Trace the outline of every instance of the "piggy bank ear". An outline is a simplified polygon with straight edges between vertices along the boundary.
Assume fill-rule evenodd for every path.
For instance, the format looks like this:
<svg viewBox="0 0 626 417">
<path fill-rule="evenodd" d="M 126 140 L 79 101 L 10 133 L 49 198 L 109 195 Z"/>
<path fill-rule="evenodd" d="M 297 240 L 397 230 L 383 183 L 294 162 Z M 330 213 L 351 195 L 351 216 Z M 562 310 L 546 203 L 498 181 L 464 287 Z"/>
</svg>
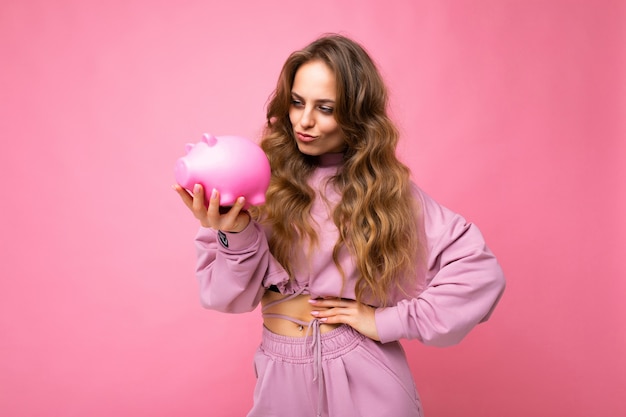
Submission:
<svg viewBox="0 0 626 417">
<path fill-rule="evenodd" d="M 212 147 L 213 146 L 217 143 L 217 139 L 215 136 L 211 134 L 206 133 L 204 134 L 203 135 L 202 139 L 208 146 Z"/>
<path fill-rule="evenodd" d="M 196 145 L 192 143 L 188 143 L 185 145 L 185 149 L 186 153 L 189 153 L 193 147 Z"/>
</svg>

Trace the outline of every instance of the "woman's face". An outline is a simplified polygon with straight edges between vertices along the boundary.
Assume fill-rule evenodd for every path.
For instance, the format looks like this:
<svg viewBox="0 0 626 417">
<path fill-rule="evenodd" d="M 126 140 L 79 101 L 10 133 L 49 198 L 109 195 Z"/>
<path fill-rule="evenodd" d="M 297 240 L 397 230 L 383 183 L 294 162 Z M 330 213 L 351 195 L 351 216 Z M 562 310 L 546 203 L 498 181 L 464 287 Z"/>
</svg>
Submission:
<svg viewBox="0 0 626 417">
<path fill-rule="evenodd" d="M 325 63 L 316 60 L 305 63 L 297 70 L 291 91 L 292 98 L 289 115 L 299 149 L 302 153 L 313 156 L 343 151 L 345 147 L 345 142 L 343 134 L 335 118 L 336 81 L 333 73 Z"/>
</svg>

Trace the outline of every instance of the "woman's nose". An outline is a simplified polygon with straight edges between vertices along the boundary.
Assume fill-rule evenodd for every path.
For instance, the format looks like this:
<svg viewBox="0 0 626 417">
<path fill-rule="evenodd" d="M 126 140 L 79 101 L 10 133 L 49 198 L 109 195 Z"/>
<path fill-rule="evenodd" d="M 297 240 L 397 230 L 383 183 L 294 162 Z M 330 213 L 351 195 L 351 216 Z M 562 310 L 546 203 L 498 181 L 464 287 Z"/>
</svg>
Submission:
<svg viewBox="0 0 626 417">
<path fill-rule="evenodd" d="M 304 128 L 308 128 L 312 127 L 315 123 L 315 121 L 313 115 L 311 114 L 311 110 L 305 109 L 302 112 L 299 124 Z"/>
</svg>

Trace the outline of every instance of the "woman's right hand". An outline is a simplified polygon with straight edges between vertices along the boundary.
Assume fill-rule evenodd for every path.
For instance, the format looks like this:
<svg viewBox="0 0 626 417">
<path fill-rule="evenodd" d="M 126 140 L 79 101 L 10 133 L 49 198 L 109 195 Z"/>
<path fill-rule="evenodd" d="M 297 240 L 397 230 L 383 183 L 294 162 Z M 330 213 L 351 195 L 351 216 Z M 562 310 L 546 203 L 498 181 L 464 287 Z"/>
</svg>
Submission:
<svg viewBox="0 0 626 417">
<path fill-rule="evenodd" d="M 236 233 L 244 230 L 250 222 L 250 216 L 247 212 L 242 210 L 245 204 L 245 197 L 239 197 L 231 208 L 225 213 L 220 213 L 220 196 L 218 191 L 214 189 L 211 194 L 209 200 L 208 208 L 205 203 L 205 194 L 203 188 L 199 183 L 195 185 L 192 193 L 190 193 L 180 185 L 177 184 L 172 187 L 179 195 L 183 202 L 200 222 L 202 226 L 226 232 Z"/>
</svg>

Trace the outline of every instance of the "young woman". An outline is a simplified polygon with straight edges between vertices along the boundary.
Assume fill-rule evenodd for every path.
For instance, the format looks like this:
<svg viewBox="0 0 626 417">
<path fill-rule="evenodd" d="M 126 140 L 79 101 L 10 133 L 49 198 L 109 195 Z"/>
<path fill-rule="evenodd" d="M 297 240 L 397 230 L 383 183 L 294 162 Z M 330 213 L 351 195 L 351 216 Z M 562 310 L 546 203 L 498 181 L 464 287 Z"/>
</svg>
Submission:
<svg viewBox="0 0 626 417">
<path fill-rule="evenodd" d="M 409 170 L 396 158 L 397 130 L 387 114 L 387 91 L 376 66 L 361 45 L 340 35 L 327 35 L 288 56 L 267 110 L 267 124 L 261 145 L 270 160 L 272 175 L 266 204 L 243 212 L 244 198 L 240 198 L 228 212 L 220 212 L 219 190 L 209 190 L 207 209 L 203 187 L 197 185 L 191 195 L 179 186 L 174 187 L 201 224 L 196 240 L 198 254 L 197 273 L 204 307 L 232 313 L 251 311 L 261 302 L 264 322 L 262 341 L 255 357 L 257 380 L 250 417 L 265 416 L 397 417 L 422 416 L 422 407 L 399 339 L 417 339 L 428 345 L 447 346 L 458 343 L 473 327 L 489 317 L 505 287 L 500 266 L 475 225 L 437 203 L 411 182 Z"/>
</svg>

